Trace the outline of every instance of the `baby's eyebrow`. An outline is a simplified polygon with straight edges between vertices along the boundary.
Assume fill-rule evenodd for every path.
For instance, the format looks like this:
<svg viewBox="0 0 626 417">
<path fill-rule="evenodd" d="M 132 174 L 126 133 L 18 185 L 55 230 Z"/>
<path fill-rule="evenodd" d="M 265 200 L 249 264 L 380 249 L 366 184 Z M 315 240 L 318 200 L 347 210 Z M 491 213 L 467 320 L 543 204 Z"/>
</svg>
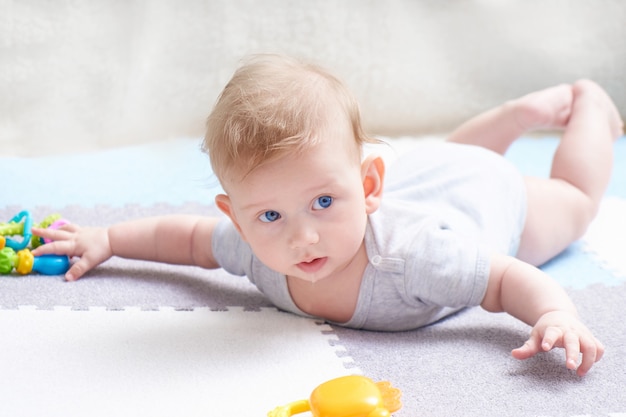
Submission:
<svg viewBox="0 0 626 417">
<path fill-rule="evenodd" d="M 326 181 L 318 184 L 313 185 L 305 189 L 306 192 L 310 192 L 312 194 L 317 194 L 321 192 L 325 192 L 331 190 L 334 186 L 337 183 L 332 179 L 330 179 Z"/>
<path fill-rule="evenodd" d="M 271 204 L 271 202 L 266 202 L 268 203 L 262 202 L 251 202 L 241 207 L 240 210 L 245 211 L 257 211 L 259 210 L 263 207 L 269 207 Z"/>
<path fill-rule="evenodd" d="M 276 199 L 264 199 L 260 200 L 245 202 L 239 208 L 239 210 L 248 212 L 249 211 L 253 211 L 257 212 L 271 210 L 277 210 L 277 206 L 278 204 Z"/>
</svg>

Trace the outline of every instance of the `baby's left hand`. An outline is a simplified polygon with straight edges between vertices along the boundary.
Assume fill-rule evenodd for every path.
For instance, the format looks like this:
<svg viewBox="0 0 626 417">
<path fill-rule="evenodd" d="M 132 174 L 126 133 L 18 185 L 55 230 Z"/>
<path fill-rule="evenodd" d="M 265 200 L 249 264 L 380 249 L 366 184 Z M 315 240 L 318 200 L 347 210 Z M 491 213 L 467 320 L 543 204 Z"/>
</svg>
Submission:
<svg viewBox="0 0 626 417">
<path fill-rule="evenodd" d="M 533 328 L 529 339 L 520 347 L 512 351 L 512 355 L 518 359 L 527 359 L 542 351 L 548 351 L 556 347 L 565 348 L 566 367 L 572 370 L 576 369 L 579 376 L 584 376 L 596 362 L 600 360 L 604 352 L 604 345 L 595 338 L 589 329 L 573 314 L 561 311 L 554 311 L 542 315 Z M 582 352 L 582 359 L 579 366 L 579 356 Z"/>
</svg>

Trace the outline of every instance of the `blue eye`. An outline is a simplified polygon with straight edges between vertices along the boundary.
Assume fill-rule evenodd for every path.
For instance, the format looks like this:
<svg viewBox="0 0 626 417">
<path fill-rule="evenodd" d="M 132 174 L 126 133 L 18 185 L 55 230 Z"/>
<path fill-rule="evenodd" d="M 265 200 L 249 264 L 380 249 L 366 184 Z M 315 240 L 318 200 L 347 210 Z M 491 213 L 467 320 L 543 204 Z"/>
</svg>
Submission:
<svg viewBox="0 0 626 417">
<path fill-rule="evenodd" d="M 263 222 L 270 223 L 280 219 L 281 215 L 278 212 L 269 210 L 265 212 L 259 216 L 259 220 Z"/>
<path fill-rule="evenodd" d="M 332 203 L 333 201 L 333 197 L 329 196 L 322 196 L 318 198 L 317 198 L 313 205 L 313 209 L 318 210 L 325 209 L 329 207 Z"/>
</svg>

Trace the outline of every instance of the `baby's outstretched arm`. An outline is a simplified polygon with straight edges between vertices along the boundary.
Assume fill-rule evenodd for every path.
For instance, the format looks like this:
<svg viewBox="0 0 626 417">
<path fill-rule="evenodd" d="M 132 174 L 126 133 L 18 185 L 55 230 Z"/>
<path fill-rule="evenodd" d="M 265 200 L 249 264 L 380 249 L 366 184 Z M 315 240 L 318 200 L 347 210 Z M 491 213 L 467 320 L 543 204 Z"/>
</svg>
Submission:
<svg viewBox="0 0 626 417">
<path fill-rule="evenodd" d="M 553 279 L 536 267 L 509 256 L 493 255 L 491 261 L 491 269 L 487 291 L 481 306 L 489 311 L 496 312 L 504 311 L 532 326 L 533 326 L 530 337 L 523 346 L 512 351 L 513 356 L 518 359 L 525 359 L 543 351 L 548 351 L 556 347 L 565 348 L 566 366 L 570 369 L 576 369 L 579 376 L 585 375 L 596 361 L 601 359 L 605 347 L 595 338 L 591 332 L 579 319 L 575 306 L 567 294 Z M 582 360 L 578 363 L 580 354 L 582 354 Z"/>
<path fill-rule="evenodd" d="M 33 234 L 53 240 L 52 242 L 39 247 L 33 251 L 33 255 L 56 254 L 81 258 L 66 272 L 66 280 L 71 281 L 77 280 L 87 272 L 113 256 L 169 263 L 194 265 L 209 268 L 219 267 L 213 256 L 210 243 L 217 219 L 195 216 L 173 216 L 155 217 L 131 221 L 114 225 L 108 228 L 100 227 L 82 227 L 72 224 L 64 226 L 58 230 L 33 228 Z"/>
</svg>

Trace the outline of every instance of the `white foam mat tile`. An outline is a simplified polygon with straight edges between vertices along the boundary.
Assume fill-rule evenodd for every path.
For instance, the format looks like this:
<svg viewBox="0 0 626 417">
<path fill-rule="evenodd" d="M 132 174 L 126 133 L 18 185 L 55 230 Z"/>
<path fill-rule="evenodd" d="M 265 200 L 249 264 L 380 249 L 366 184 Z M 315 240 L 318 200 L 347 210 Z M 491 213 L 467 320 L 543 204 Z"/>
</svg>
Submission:
<svg viewBox="0 0 626 417">
<path fill-rule="evenodd" d="M 608 197 L 602 201 L 598 215 L 591 224 L 582 239 L 586 251 L 593 255 L 603 268 L 608 270 L 618 277 L 626 280 L 626 200 L 615 197 Z"/>
<path fill-rule="evenodd" d="M 63 306 L 52 310 L 39 310 L 33 307 L 23 307 L 16 310 L 0 310 L 0 373 L 4 376 L 0 388 L 0 415 L 16 417 L 37 415 L 70 417 L 127 416 L 139 417 L 196 416 L 262 416 L 278 405 L 306 398 L 315 387 L 326 380 L 359 371 L 346 367 L 351 359 L 338 354 L 341 350 L 330 327 L 271 308 L 253 312 L 231 307 L 226 311 L 211 311 L 202 308 L 191 311 L 178 311 L 170 308 L 148 311 L 134 308 L 112 311 L 101 308 L 77 311 Z"/>
</svg>

